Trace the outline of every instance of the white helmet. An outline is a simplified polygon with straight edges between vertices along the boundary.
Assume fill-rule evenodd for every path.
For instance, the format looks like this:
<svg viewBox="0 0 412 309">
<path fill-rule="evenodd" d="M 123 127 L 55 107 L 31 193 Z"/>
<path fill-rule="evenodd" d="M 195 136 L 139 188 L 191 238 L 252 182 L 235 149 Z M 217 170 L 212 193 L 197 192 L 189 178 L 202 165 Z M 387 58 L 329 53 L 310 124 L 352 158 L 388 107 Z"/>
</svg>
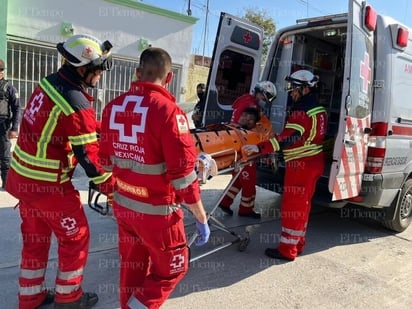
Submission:
<svg viewBox="0 0 412 309">
<path fill-rule="evenodd" d="M 112 61 L 110 49 L 112 48 L 112 44 L 108 40 L 102 43 L 96 38 L 89 35 L 79 34 L 71 37 L 65 42 L 57 43 L 57 49 L 67 62 L 76 67 L 87 66 L 92 69 L 110 70 L 112 66 Z"/>
<path fill-rule="evenodd" d="M 302 87 L 306 86 L 311 87 L 315 87 L 319 80 L 319 77 L 316 75 L 307 70 L 299 70 L 284 78 L 288 82 L 286 88 L 287 91 L 291 91 L 293 89 L 297 87 Z"/>
<path fill-rule="evenodd" d="M 272 82 L 268 81 L 261 81 L 257 83 L 254 88 L 254 93 L 262 93 L 265 97 L 267 102 L 271 102 L 272 101 L 276 98 L 277 94 L 277 91 L 275 86 Z"/>
</svg>

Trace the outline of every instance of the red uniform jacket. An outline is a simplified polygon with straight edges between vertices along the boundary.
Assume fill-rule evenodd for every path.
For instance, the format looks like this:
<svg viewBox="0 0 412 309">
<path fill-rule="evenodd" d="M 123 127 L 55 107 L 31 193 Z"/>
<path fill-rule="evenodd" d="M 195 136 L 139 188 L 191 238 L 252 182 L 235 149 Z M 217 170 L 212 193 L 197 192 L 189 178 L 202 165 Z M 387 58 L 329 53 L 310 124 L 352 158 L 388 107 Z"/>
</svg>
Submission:
<svg viewBox="0 0 412 309">
<path fill-rule="evenodd" d="M 106 170 L 112 170 L 117 182 L 117 190 L 114 201 L 123 206 L 145 213 L 153 213 L 153 206 L 169 206 L 184 201 L 188 203 L 193 203 L 200 200 L 200 190 L 196 173 L 194 168 L 197 161 L 197 153 L 189 129 L 186 115 L 176 103 L 174 97 L 163 87 L 147 82 L 133 82 L 129 91 L 110 102 L 105 108 L 102 115 L 100 153 L 101 161 Z"/>
<path fill-rule="evenodd" d="M 285 161 L 288 161 L 317 155 L 323 151 L 323 141 L 326 133 L 327 123 L 327 114 L 325 109 L 316 102 L 314 95 L 310 94 L 303 97 L 300 102 L 294 104 L 294 106 L 287 120 L 284 130 L 278 135 L 264 142 L 258 144 L 260 152 L 264 154 L 281 150 L 283 151 Z"/>
<path fill-rule="evenodd" d="M 59 71 L 42 79 L 39 86 L 34 91 L 23 113 L 18 139 L 14 150 L 6 186 L 6 190 L 18 199 L 32 199 L 35 192 L 37 198 L 54 194 L 64 194 L 64 189 L 73 189 L 71 179 L 75 166 L 80 163 L 89 177 L 98 185 L 110 178 L 111 174 L 104 171 L 98 160 L 98 143 L 96 131 L 96 121 L 94 109 L 91 105 L 92 97 L 82 90 L 77 76 L 63 66 Z"/>
</svg>

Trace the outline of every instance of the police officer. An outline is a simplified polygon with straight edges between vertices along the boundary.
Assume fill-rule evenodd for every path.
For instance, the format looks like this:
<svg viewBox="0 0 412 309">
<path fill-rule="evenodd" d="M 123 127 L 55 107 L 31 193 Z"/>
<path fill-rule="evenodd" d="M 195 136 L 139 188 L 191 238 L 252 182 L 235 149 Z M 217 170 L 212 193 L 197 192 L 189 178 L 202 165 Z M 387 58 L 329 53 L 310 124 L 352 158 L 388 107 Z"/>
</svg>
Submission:
<svg viewBox="0 0 412 309">
<path fill-rule="evenodd" d="M 10 139 L 16 138 L 18 134 L 18 128 L 20 112 L 20 102 L 18 93 L 15 87 L 8 81 L 4 77 L 5 65 L 4 61 L 0 58 L 0 167 L 2 184 L 2 188 L 5 188 L 6 179 L 9 168 L 11 155 L 11 144 Z"/>
</svg>

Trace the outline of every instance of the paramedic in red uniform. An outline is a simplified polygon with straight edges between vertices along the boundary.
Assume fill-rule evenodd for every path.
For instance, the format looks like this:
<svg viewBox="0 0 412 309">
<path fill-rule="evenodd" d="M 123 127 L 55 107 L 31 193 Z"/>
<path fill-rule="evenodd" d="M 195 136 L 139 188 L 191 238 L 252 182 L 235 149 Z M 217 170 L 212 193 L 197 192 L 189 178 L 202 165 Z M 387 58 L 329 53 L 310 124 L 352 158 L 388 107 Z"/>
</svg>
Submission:
<svg viewBox="0 0 412 309">
<path fill-rule="evenodd" d="M 32 309 L 55 300 L 55 308 L 90 308 L 99 301 L 96 293 L 87 293 L 82 290 L 83 273 L 87 261 L 90 237 L 88 224 L 78 191 L 74 187 L 71 181 L 75 167 L 79 163 L 85 171 L 88 177 L 104 192 L 109 194 L 113 179 L 110 173 L 105 172 L 99 163 L 95 111 L 91 104 L 93 98 L 87 94 L 86 89 L 96 86 L 104 71 L 111 69 L 110 41 L 102 43 L 95 38 L 87 35 L 74 35 L 65 42 L 57 44 L 57 49 L 64 59 L 64 63 L 58 71 L 43 78 L 33 93 L 23 113 L 17 143 L 14 150 L 6 186 L 6 190 L 19 200 L 23 244 L 19 282 L 19 309 Z M 52 233 L 56 236 L 58 247 L 58 268 L 55 283 L 55 294 L 45 289 L 45 276 Z"/>
<path fill-rule="evenodd" d="M 219 205 L 220 209 L 229 215 L 233 215 L 233 210 L 230 208 L 237 194 L 241 191 L 241 198 L 238 213 L 239 216 L 257 219 L 261 219 L 261 214 L 254 211 L 256 192 L 256 164 L 253 162 L 245 166 L 235 181 L 232 185 Z M 275 99 L 277 93 L 275 85 L 269 81 L 261 81 L 256 84 L 252 94 L 246 93 L 235 100 L 232 106 L 233 110 L 231 120 L 231 124 L 238 125 L 243 112 L 249 108 L 255 108 L 259 110 L 265 109 L 267 105 Z M 261 115 L 258 115 L 260 120 Z"/>
<path fill-rule="evenodd" d="M 113 202 L 113 211 L 118 223 L 120 266 L 120 303 L 122 309 L 159 308 L 182 279 L 188 270 L 189 255 L 183 220 L 184 213 L 179 204 L 184 201 L 195 217 L 198 236 L 195 245 L 202 245 L 207 242 L 210 234 L 205 211 L 200 198 L 200 190 L 195 167 L 197 155 L 186 116 L 167 89 L 173 76 L 171 56 L 164 50 L 159 48 L 148 48 L 142 52 L 137 70 L 138 81 L 132 82 L 129 91 L 111 101 L 104 109 L 102 119 L 100 153 L 101 162 L 105 169 L 113 172 L 117 185 Z"/>
<path fill-rule="evenodd" d="M 318 77 L 306 70 L 299 70 L 287 77 L 288 87 L 293 104 L 284 129 L 280 134 L 269 140 L 262 142 L 257 145 L 247 145 L 242 148 L 246 154 L 260 153 L 264 154 L 282 150 L 285 161 L 285 175 L 281 209 L 281 233 L 279 247 L 266 249 L 265 253 L 268 257 L 292 261 L 302 252 L 305 244 L 305 236 L 311 205 L 311 200 L 314 193 L 316 182 L 323 173 L 324 163 L 322 145 L 326 131 L 327 117 L 325 109 L 318 103 L 312 90 L 318 82 Z"/>
</svg>

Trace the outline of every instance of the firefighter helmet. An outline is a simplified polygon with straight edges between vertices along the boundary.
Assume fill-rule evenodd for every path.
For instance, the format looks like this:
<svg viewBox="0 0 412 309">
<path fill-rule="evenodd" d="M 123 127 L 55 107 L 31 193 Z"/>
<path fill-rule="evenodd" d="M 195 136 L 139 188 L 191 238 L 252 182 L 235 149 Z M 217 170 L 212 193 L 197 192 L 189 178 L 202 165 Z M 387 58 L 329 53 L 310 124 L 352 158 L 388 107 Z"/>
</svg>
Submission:
<svg viewBox="0 0 412 309">
<path fill-rule="evenodd" d="M 101 41 L 94 37 L 89 35 L 79 34 L 71 37 L 65 42 L 57 43 L 57 51 L 64 57 L 64 61 L 69 63 L 75 67 L 87 66 L 92 70 L 110 70 L 112 66 L 112 61 L 110 49 L 112 48 L 112 44 L 108 41 L 101 43 Z"/>
<path fill-rule="evenodd" d="M 287 82 L 286 90 L 289 91 L 293 90 L 294 88 L 307 86 L 310 87 L 315 87 L 319 81 L 319 77 L 316 75 L 307 70 L 299 70 L 284 78 Z"/>
<path fill-rule="evenodd" d="M 265 97 L 267 102 L 271 102 L 275 99 L 277 95 L 277 91 L 275 86 L 272 82 L 268 81 L 261 81 L 257 83 L 254 88 L 254 93 L 262 93 Z"/>
</svg>

